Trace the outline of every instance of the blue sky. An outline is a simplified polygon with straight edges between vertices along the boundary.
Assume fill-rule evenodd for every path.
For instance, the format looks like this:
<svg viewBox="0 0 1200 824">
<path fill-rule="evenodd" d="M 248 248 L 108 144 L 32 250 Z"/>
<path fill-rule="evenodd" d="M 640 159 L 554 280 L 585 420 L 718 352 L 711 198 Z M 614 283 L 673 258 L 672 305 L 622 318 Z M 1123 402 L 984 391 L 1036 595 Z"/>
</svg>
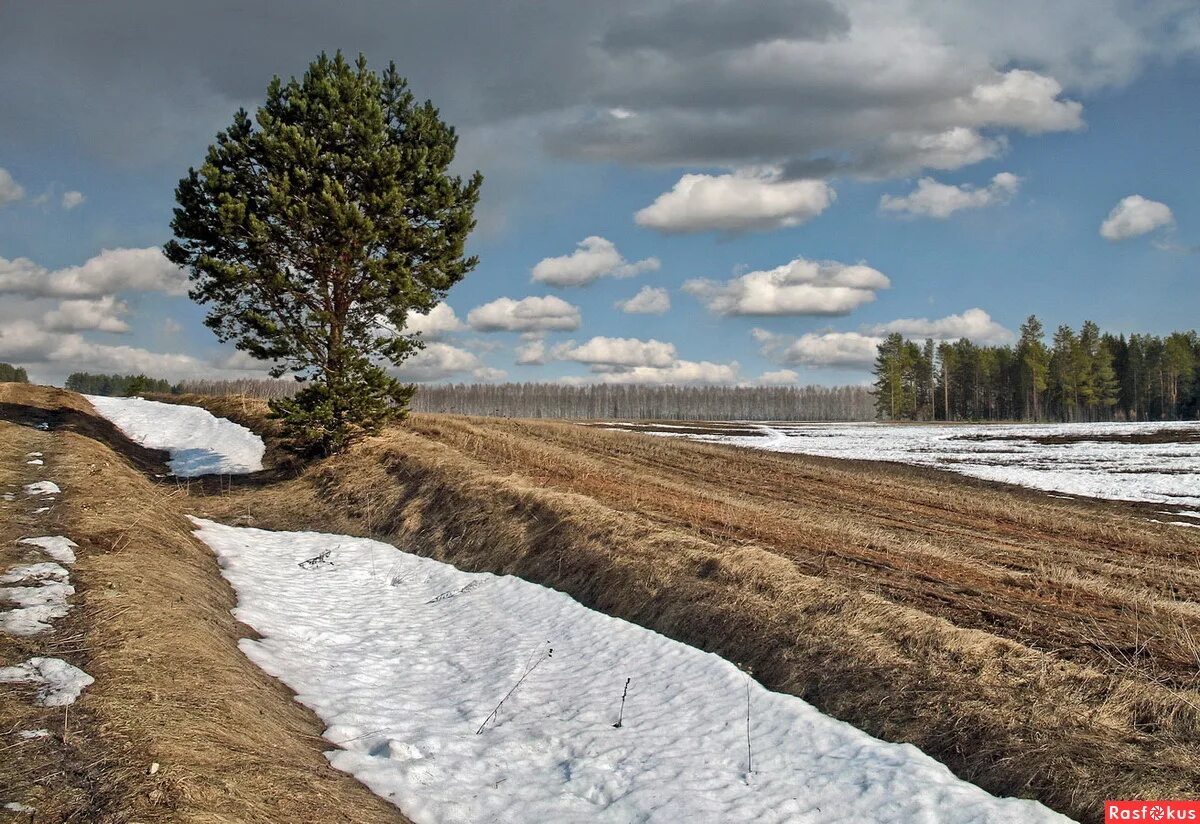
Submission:
<svg viewBox="0 0 1200 824">
<path fill-rule="evenodd" d="M 0 122 L 0 357 L 26 366 L 35 378 L 56 382 L 75 369 L 149 372 L 168 377 L 257 375 L 265 370 L 219 346 L 182 292 L 182 277 L 152 251 L 168 239 L 174 185 L 239 105 L 254 107 L 272 74 L 297 74 L 320 48 L 363 51 L 376 66 L 394 58 L 419 95 L 432 97 L 461 134 L 460 168 L 482 170 L 487 180 L 472 246 L 481 261 L 425 329 L 430 348 L 402 373 L 416 380 L 535 380 L 826 384 L 864 381 L 874 339 L 887 331 L 1004 343 L 1031 312 L 1049 327 L 1092 319 L 1111 332 L 1162 332 L 1195 327 L 1200 295 L 1200 192 L 1195 166 L 1200 117 L 1200 12 L 1190 3 L 1064 2 L 1053 7 L 981 3 L 947 13 L 937 3 L 801 0 L 614 3 L 607 15 L 573 2 L 545 15 L 532 3 L 476 4 L 458 0 L 431 11 L 427 4 L 347 3 L 336 16 L 316 2 L 291 5 L 287 26 L 265 14 L 205 14 L 182 5 L 116 2 L 102 14 L 68 14 L 69 4 L 0 10 L 0 109 L 16 114 Z M 647 288 L 670 309 L 632 314 L 615 306 Z M 593 253 L 584 260 L 542 264 L 549 281 L 531 279 L 540 261 L 572 255 L 585 241 Z M 493 26 L 470 24 L 500 10 Z M 205 28 L 228 33 L 215 46 Z"/>
</svg>

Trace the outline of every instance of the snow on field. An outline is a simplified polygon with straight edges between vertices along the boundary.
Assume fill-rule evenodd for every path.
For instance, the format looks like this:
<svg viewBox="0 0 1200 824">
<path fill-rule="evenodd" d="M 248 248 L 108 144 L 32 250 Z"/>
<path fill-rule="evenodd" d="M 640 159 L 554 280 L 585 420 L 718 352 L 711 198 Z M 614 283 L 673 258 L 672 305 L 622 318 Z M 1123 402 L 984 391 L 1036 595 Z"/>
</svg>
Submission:
<svg viewBox="0 0 1200 824">
<path fill-rule="evenodd" d="M 98 396 L 85 396 L 99 413 L 110 420 L 130 438 L 147 447 L 169 451 L 171 458 L 168 465 L 177 477 L 193 477 L 209 474 L 244 474 L 261 470 L 265 448 L 262 439 L 246 428 L 224 418 L 218 418 L 200 407 L 163 403 L 136 398 L 121 398 Z"/>
<path fill-rule="evenodd" d="M 1173 443 L 1134 443 L 1111 440 L 1122 436 L 1144 435 L 1165 430 L 1186 435 L 1200 433 L 1200 422 L 1176 423 L 1123 423 L 996 425 L 903 425 L 860 423 L 834 424 L 743 424 L 764 433 L 759 436 L 695 435 L 696 439 L 763 449 L 841 458 L 891 461 L 949 470 L 978 478 L 1017 484 L 1041 490 L 1083 496 L 1177 505 L 1200 518 L 1200 439 Z M 1043 444 L 1033 439 L 1058 436 L 1086 439 L 1075 442 Z"/>
<path fill-rule="evenodd" d="M 82 670 L 61 659 L 49 657 L 34 657 L 23 663 L 16 666 L 0 668 L 0 683 L 23 683 L 36 685 L 39 689 L 34 702 L 40 706 L 63 706 L 73 703 L 87 686 L 94 683 L 94 679 Z"/>
<path fill-rule="evenodd" d="M 515 578 L 462 572 L 446 564 L 399 551 L 387 544 L 344 536 L 235 528 L 197 519 L 198 536 L 213 549 L 239 598 L 235 615 L 262 636 L 239 642 L 249 658 L 293 689 L 328 725 L 324 737 L 342 747 L 328 754 L 333 765 L 354 775 L 418 822 L 680 822 L 1060 822 L 1068 820 L 1033 802 L 995 799 L 911 746 L 883 743 L 795 698 L 769 692 L 723 659 L 586 608 L 561 593 Z M 630 679 L 622 726 L 615 728 L 626 678 Z M 747 700 L 753 769 L 747 764 Z"/>
</svg>

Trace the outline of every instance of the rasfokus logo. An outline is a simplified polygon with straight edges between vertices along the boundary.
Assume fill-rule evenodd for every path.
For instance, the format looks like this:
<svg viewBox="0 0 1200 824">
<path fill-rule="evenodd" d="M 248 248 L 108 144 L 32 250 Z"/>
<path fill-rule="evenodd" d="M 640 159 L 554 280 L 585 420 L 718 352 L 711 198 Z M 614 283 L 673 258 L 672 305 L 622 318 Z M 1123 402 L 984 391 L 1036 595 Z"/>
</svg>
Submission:
<svg viewBox="0 0 1200 824">
<path fill-rule="evenodd" d="M 1200 801 L 1105 801 L 1105 824 L 1112 822 L 1200 822 Z"/>
</svg>

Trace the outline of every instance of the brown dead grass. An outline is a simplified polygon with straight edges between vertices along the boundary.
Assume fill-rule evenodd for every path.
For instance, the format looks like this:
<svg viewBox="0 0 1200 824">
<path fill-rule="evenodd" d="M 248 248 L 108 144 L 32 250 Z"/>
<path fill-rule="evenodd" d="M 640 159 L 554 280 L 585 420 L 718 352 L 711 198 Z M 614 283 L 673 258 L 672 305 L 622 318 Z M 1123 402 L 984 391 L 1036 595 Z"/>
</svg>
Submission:
<svg viewBox="0 0 1200 824">
<path fill-rule="evenodd" d="M 912 743 L 994 793 L 1033 797 L 1083 821 L 1099 821 L 1104 798 L 1195 797 L 1200 786 L 1200 694 L 1194 689 L 1200 633 L 1200 537 L 1184 529 L 1147 523 L 1136 506 L 1069 501 L 929 470 L 765 453 L 560 423 L 419 415 L 333 459 L 239 483 L 193 500 L 192 505 L 216 517 L 252 516 L 257 526 L 370 535 L 468 569 L 514 574 L 567 592 L 583 603 L 741 663 L 769 688 L 795 694 L 881 738 Z M 263 431 L 260 407 L 229 399 L 206 399 L 203 405 Z"/>
<path fill-rule="evenodd" d="M 247 631 L 229 614 L 235 602 L 209 550 L 194 539 L 179 506 L 186 492 L 172 482 L 155 484 L 134 466 L 151 459 L 96 417 L 81 397 L 52 389 L 0 384 L 0 404 L 9 420 L 52 423 L 48 433 L 0 421 L 0 473 L 12 473 L 14 454 L 36 449 L 47 454 L 45 476 L 64 490 L 51 521 L 26 519 L 3 535 L 8 552 L 15 534 L 65 534 L 81 545 L 71 579 L 77 591 L 71 616 L 18 650 L 11 639 L 0 641 L 6 664 L 34 654 L 58 655 L 85 669 L 96 681 L 71 708 L 67 737 L 62 735 L 62 710 L 38 710 L 23 693 L 1 694 L 0 721 L 6 729 L 48 727 L 57 734 L 7 750 L 0 764 L 7 799 L 38 806 L 38 821 L 331 822 L 405 822 L 399 811 L 328 765 L 321 753 L 331 746 L 320 738 L 321 725 L 276 681 L 258 670 L 236 647 Z M 151 777 L 148 767 L 157 761 L 161 768 Z M 14 743 L 8 734 L 0 746 Z"/>
</svg>

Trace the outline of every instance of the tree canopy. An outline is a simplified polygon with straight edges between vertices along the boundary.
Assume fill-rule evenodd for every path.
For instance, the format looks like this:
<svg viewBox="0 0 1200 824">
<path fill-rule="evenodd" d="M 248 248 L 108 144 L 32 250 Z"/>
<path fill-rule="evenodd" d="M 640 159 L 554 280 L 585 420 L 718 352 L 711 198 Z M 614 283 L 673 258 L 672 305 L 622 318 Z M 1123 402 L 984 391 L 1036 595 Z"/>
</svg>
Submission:
<svg viewBox="0 0 1200 824">
<path fill-rule="evenodd" d="M 351 66 L 339 52 L 331 59 L 322 53 L 301 79 L 273 80 L 253 119 L 242 109 L 209 149 L 204 163 L 179 182 L 167 258 L 191 271 L 191 298 L 210 307 L 205 322 L 220 339 L 269 364 L 272 376 L 293 373 L 306 384 L 294 397 L 272 403 L 296 443 L 328 452 L 338 451 L 354 438 L 403 413 L 413 391 L 386 371 L 420 349 L 420 338 L 405 331 L 409 313 L 428 313 L 478 262 L 464 252 L 483 178 L 477 172 L 467 180 L 449 173 L 458 138 L 430 101 L 419 105 L 392 63 L 377 75 L 362 56 Z"/>
</svg>

